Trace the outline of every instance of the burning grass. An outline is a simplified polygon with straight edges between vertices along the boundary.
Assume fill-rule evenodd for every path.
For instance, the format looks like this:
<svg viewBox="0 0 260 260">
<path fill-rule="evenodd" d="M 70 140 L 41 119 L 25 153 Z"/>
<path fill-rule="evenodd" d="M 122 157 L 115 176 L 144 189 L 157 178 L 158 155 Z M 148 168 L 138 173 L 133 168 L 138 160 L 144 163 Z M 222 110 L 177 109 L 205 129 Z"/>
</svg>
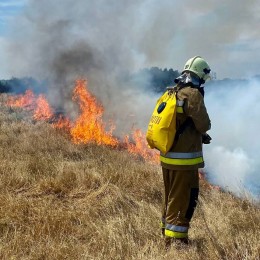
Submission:
<svg viewBox="0 0 260 260">
<path fill-rule="evenodd" d="M 159 155 L 156 151 L 149 149 L 145 140 L 145 134 L 139 129 L 135 129 L 130 136 L 126 135 L 123 141 L 113 136 L 113 131 L 116 127 L 111 121 L 109 130 L 106 130 L 107 126 L 103 121 L 102 117 L 104 112 L 104 108 L 90 92 L 87 87 L 87 81 L 83 79 L 79 79 L 75 81 L 72 100 L 78 104 L 80 112 L 76 120 L 72 121 L 68 118 L 64 116 L 56 117 L 54 112 L 44 95 L 35 95 L 31 90 L 27 90 L 23 95 L 10 96 L 5 104 L 7 106 L 14 109 L 19 108 L 32 112 L 32 118 L 36 121 L 44 121 L 49 122 L 53 121 L 52 125 L 54 128 L 63 130 L 69 133 L 73 143 L 80 144 L 95 143 L 99 145 L 108 145 L 114 147 L 119 147 L 126 149 L 131 153 L 140 156 L 145 159 L 158 163 L 159 161 Z"/>
<path fill-rule="evenodd" d="M 127 152 L 106 146 L 93 144 L 74 144 L 67 134 L 62 132 L 43 121 L 32 122 L 24 119 L 24 111 L 11 109 L 0 105 L 0 259 L 148 259 L 259 259 L 259 240 L 260 212 L 259 207 L 246 200 L 238 199 L 231 195 L 217 190 L 207 188 L 203 180 L 199 204 L 194 217 L 190 234 L 193 243 L 188 249 L 178 249 L 173 248 L 166 254 L 159 227 L 162 187 L 162 180 L 159 166 L 150 164 L 138 159 Z"/>
</svg>

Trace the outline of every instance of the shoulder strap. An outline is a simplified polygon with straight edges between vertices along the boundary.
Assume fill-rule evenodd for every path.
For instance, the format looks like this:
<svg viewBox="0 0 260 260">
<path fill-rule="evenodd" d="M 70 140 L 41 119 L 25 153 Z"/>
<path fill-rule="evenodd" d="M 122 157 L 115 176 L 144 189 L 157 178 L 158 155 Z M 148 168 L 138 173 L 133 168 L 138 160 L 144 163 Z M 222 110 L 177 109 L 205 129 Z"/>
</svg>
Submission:
<svg viewBox="0 0 260 260">
<path fill-rule="evenodd" d="M 181 134 L 183 134 L 184 131 L 187 127 L 192 125 L 193 123 L 192 118 L 190 117 L 188 117 L 180 126 L 176 132 L 175 137 L 174 143 L 175 141 L 175 144 L 178 140 Z"/>
<path fill-rule="evenodd" d="M 191 117 L 187 117 L 187 118 L 179 127 L 176 132 L 174 141 L 173 146 L 175 146 L 178 141 L 181 134 L 183 134 L 183 133 L 187 127 L 192 125 L 194 124 L 192 119 Z M 181 86 L 176 93 L 176 97 L 177 97 L 178 91 L 183 88 L 185 87 L 183 85 L 183 87 Z"/>
</svg>

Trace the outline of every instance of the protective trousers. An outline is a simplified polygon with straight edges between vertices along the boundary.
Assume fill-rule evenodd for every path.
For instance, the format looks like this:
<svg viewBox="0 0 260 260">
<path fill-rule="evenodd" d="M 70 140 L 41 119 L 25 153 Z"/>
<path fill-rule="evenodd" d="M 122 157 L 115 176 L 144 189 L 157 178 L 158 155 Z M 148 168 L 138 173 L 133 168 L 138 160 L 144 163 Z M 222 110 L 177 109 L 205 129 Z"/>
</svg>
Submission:
<svg viewBox="0 0 260 260">
<path fill-rule="evenodd" d="M 165 190 L 164 197 L 162 213 L 162 221 L 161 223 L 162 231 L 166 237 L 181 239 L 188 237 L 189 224 L 194 212 L 197 203 L 199 191 L 199 181 L 198 170 L 171 170 L 162 168 L 163 174 L 164 186 Z"/>
</svg>

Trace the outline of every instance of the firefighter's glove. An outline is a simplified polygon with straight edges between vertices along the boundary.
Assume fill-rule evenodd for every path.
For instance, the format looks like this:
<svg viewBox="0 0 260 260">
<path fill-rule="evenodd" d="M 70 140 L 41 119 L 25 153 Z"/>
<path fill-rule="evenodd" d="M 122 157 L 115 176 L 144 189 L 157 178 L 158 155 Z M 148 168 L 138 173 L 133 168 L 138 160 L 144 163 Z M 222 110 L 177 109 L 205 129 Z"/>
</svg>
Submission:
<svg viewBox="0 0 260 260">
<path fill-rule="evenodd" d="M 210 144 L 210 143 L 212 139 L 207 133 L 203 133 L 205 134 L 202 134 L 202 143 L 205 144 Z"/>
</svg>

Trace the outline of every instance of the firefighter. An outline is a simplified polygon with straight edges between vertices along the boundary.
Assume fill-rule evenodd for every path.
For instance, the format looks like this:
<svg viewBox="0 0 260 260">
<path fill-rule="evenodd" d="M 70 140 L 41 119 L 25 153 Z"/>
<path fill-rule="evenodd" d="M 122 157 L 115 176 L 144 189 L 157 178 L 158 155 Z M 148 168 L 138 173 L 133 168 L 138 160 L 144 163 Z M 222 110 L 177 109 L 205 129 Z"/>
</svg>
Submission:
<svg viewBox="0 0 260 260">
<path fill-rule="evenodd" d="M 202 143 L 210 143 L 211 138 L 206 132 L 210 129 L 211 123 L 204 102 L 204 89 L 202 85 L 210 78 L 210 68 L 207 62 L 199 56 L 195 56 L 187 61 L 181 74 L 175 81 L 176 85 L 177 109 L 176 136 L 173 144 L 169 152 L 165 154 L 161 153 L 160 158 L 162 168 L 164 185 L 164 196 L 161 225 L 167 248 L 174 242 L 182 244 L 188 244 L 188 231 L 193 214 L 197 203 L 199 191 L 199 183 L 198 168 L 203 168 L 204 164 L 202 150 Z"/>
</svg>

